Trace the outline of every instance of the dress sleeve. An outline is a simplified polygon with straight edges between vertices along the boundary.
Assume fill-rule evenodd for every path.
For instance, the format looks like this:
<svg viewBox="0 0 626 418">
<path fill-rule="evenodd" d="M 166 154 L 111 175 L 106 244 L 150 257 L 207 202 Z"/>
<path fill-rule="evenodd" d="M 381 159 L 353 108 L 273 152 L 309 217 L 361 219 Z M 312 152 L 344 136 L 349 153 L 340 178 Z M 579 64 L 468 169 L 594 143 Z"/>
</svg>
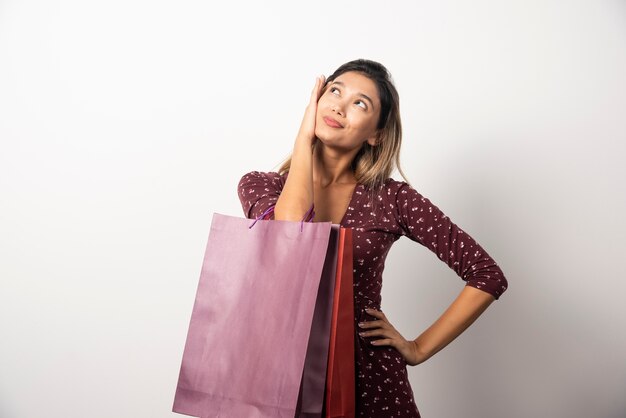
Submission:
<svg viewBox="0 0 626 418">
<path fill-rule="evenodd" d="M 282 190 L 281 178 L 279 174 L 274 172 L 266 172 L 252 171 L 243 175 L 238 184 L 238 194 L 245 217 L 251 219 L 255 219 L 264 213 L 270 207 L 275 205 Z"/>
<path fill-rule="evenodd" d="M 454 223 L 436 206 L 428 199 L 418 192 L 406 182 L 399 182 L 400 186 L 396 196 L 396 214 L 402 234 L 412 240 L 421 244 L 433 252 L 465 281 L 466 285 L 474 287 L 491 294 L 497 300 L 507 288 L 508 284 L 503 272 L 497 264 L 481 246 L 469 235 Z"/>
</svg>

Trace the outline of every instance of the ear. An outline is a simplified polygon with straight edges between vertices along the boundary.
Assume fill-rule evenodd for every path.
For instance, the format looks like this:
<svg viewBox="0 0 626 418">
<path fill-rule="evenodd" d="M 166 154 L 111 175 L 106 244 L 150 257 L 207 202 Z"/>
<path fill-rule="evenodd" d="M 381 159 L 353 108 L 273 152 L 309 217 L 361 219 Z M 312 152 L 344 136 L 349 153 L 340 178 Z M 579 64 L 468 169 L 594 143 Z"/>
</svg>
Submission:
<svg viewBox="0 0 626 418">
<path fill-rule="evenodd" d="M 377 130 L 366 140 L 369 145 L 372 146 L 377 146 L 379 142 L 379 137 L 381 133 L 381 129 Z"/>
</svg>

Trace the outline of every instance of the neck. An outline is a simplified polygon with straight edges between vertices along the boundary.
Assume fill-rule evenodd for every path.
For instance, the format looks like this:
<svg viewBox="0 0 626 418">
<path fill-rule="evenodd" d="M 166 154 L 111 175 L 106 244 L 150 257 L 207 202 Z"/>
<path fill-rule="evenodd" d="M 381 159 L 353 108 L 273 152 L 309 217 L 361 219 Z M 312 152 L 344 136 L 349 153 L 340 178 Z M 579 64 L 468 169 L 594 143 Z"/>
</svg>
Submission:
<svg viewBox="0 0 626 418">
<path fill-rule="evenodd" d="M 359 149 L 351 150 L 348 153 L 327 147 L 318 139 L 313 150 L 313 182 L 318 184 L 322 187 L 326 187 L 333 184 L 353 184 L 357 182 L 350 166 L 354 156 L 358 153 Z"/>
</svg>

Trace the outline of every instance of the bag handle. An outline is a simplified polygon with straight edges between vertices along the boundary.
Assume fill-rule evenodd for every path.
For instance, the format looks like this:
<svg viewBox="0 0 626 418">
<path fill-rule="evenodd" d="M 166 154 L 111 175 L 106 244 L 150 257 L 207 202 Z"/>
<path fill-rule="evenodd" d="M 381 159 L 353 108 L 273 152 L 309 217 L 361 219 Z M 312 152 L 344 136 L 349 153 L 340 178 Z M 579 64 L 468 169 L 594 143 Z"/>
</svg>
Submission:
<svg viewBox="0 0 626 418">
<path fill-rule="evenodd" d="M 303 224 L 306 219 L 306 222 L 312 222 L 313 219 L 315 214 L 314 208 L 314 204 L 312 204 L 311 208 L 308 210 L 301 222 L 301 233 L 303 230 Z M 274 205 L 270 207 L 265 211 L 265 212 L 255 219 L 255 221 L 248 227 L 251 228 L 255 225 L 257 221 L 262 219 L 265 220 L 269 220 L 264 218 L 270 215 L 274 210 L 275 205 Z"/>
</svg>

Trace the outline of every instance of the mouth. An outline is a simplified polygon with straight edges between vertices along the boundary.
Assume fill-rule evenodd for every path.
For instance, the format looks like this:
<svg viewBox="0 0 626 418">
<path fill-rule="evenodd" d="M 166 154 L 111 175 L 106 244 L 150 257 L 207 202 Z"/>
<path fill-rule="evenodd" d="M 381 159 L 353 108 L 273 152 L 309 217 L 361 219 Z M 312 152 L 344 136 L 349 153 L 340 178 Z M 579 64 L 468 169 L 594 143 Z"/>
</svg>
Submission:
<svg viewBox="0 0 626 418">
<path fill-rule="evenodd" d="M 323 119 L 326 124 L 331 127 L 336 128 L 342 128 L 343 126 L 337 121 L 329 117 L 324 117 Z"/>
</svg>

